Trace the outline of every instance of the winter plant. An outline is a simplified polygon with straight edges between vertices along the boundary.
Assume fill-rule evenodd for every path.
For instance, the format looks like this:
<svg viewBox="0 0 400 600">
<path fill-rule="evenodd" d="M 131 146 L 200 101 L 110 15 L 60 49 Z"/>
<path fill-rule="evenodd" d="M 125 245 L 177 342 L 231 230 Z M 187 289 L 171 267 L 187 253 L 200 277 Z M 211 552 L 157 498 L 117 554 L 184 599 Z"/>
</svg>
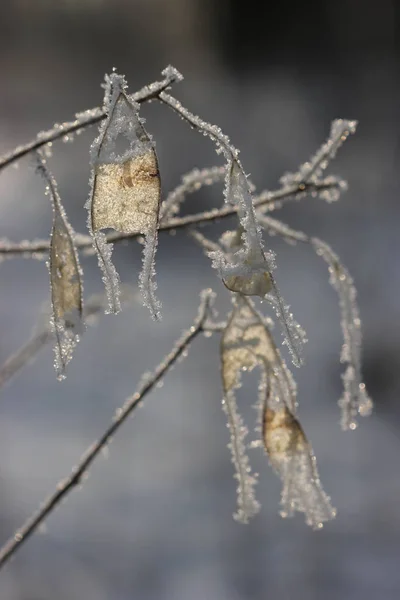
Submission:
<svg viewBox="0 0 400 600">
<path fill-rule="evenodd" d="M 277 320 L 294 367 L 301 367 L 305 334 L 280 294 L 275 278 L 275 255 L 265 245 L 264 236 L 277 235 L 289 242 L 309 244 L 328 266 L 330 281 L 339 298 L 343 344 L 340 360 L 346 366 L 343 375 L 343 394 L 339 401 L 342 429 L 356 429 L 358 415 L 367 416 L 373 407 L 362 380 L 360 319 L 353 280 L 335 252 L 323 241 L 292 229 L 269 215 L 284 203 L 310 194 L 331 202 L 336 201 L 347 187 L 344 180 L 324 173 L 340 146 L 356 128 L 356 122 L 337 118 L 332 124 L 329 137 L 309 160 L 300 166 L 296 173 L 285 173 L 278 190 L 256 193 L 247 176 L 238 151 L 219 127 L 209 124 L 185 108 L 167 90 L 183 78 L 173 67 L 167 67 L 162 73 L 163 79 L 129 95 L 124 77 L 113 72 L 105 78 L 103 107 L 79 113 L 73 121 L 59 124 L 0 159 L 0 170 L 28 154 L 35 154 L 37 172 L 42 176 L 53 208 L 53 224 L 49 240 L 15 244 L 1 239 L 0 254 L 3 259 L 21 256 L 28 258 L 48 258 L 51 299 L 51 318 L 45 328 L 37 333 L 19 352 L 9 358 L 0 370 L 0 386 L 12 377 L 47 343 L 54 343 L 56 376 L 62 380 L 80 337 L 100 312 L 117 313 L 121 310 L 121 288 L 119 275 L 112 259 L 113 244 L 126 240 L 139 240 L 143 246 L 143 263 L 139 281 L 142 298 L 154 320 L 161 317 L 161 304 L 156 295 L 155 264 L 158 234 L 182 228 L 202 247 L 218 277 L 216 287 L 219 294 L 228 289 L 232 299 L 232 308 L 223 321 L 217 321 L 213 303 L 215 292 L 203 290 L 196 319 L 153 373 L 143 378 L 136 391 L 117 412 L 105 432 L 87 451 L 69 476 L 61 480 L 55 491 L 0 550 L 0 566 L 4 565 L 70 491 L 78 485 L 93 462 L 128 417 L 189 347 L 200 332 L 219 332 L 223 397 L 222 406 L 227 418 L 238 497 L 236 519 L 245 523 L 260 510 L 254 494 L 258 476 L 252 472 L 247 452 L 249 446 L 262 447 L 282 483 L 281 516 L 291 516 L 296 511 L 304 513 L 307 524 L 317 530 L 337 514 L 321 484 L 312 447 L 297 417 L 296 383 L 272 333 L 273 320 L 263 312 L 270 307 Z M 156 100 L 168 107 L 195 130 L 211 139 L 224 161 L 223 166 L 195 170 L 183 176 L 181 184 L 162 200 L 160 172 L 154 143 L 139 114 L 141 103 Z M 91 177 L 89 198 L 86 205 L 88 234 L 76 234 L 69 223 L 55 180 L 48 166 L 52 142 L 99 123 L 99 131 L 90 148 Z M 239 412 L 235 398 L 242 371 L 250 371 L 259 367 L 256 440 L 249 444 L 247 440 L 248 430 Z M 224 198 L 221 207 L 189 216 L 180 216 L 180 209 L 187 196 L 200 188 L 224 180 Z M 105 287 L 105 297 L 91 297 L 84 302 L 79 253 L 96 254 Z M 223 221 L 229 218 L 234 228 L 225 231 L 217 242 L 199 232 L 197 226 Z"/>
</svg>

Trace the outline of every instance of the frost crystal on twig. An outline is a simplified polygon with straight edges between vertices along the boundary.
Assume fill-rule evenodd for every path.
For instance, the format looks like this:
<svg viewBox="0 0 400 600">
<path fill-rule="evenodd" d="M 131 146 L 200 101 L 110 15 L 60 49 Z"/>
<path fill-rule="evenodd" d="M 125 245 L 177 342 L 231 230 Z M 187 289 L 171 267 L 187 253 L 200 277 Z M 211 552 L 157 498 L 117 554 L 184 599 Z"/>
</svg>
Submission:
<svg viewBox="0 0 400 600">
<path fill-rule="evenodd" d="M 183 107 L 180 102 L 171 96 L 162 92 L 158 97 L 176 112 L 193 127 L 212 139 L 216 145 L 218 154 L 222 152 L 227 160 L 224 196 L 227 204 L 236 207 L 243 230 L 243 245 L 232 257 L 232 261 L 228 264 L 223 253 L 212 255 L 214 268 L 218 270 L 225 285 L 232 291 L 248 295 L 258 295 L 263 297 L 271 288 L 267 263 L 264 254 L 260 230 L 258 226 L 251 193 L 251 186 L 238 157 L 239 153 L 219 127 L 209 124 Z"/>
<path fill-rule="evenodd" d="M 230 433 L 230 441 L 227 445 L 231 452 L 232 462 L 236 471 L 234 476 L 238 483 L 237 490 L 237 510 L 234 514 L 234 519 L 240 522 L 246 523 L 259 512 L 260 506 L 255 497 L 254 492 L 254 488 L 257 483 L 257 476 L 252 473 L 247 454 L 245 441 L 248 434 L 248 430 L 244 423 L 242 418 L 238 411 L 235 395 L 233 391 L 227 391 L 222 401 L 222 406 L 227 418 L 227 423 Z"/>
<path fill-rule="evenodd" d="M 178 213 L 181 205 L 185 199 L 186 195 L 197 191 L 204 186 L 209 186 L 223 180 L 225 176 L 225 166 L 220 167 L 213 167 L 200 170 L 196 168 L 182 177 L 182 183 L 169 193 L 167 197 L 161 206 L 160 213 L 160 223 L 170 218 Z"/>
<path fill-rule="evenodd" d="M 229 447 L 232 453 L 232 461 L 236 470 L 236 478 L 238 482 L 238 510 L 234 517 L 243 522 L 247 522 L 259 509 L 259 505 L 254 496 L 254 487 L 257 481 L 255 476 L 251 472 L 244 442 L 248 432 L 237 409 L 234 390 L 240 386 L 240 371 L 245 370 L 251 370 L 255 367 L 273 359 L 268 337 L 262 323 L 245 300 L 239 298 L 221 338 L 221 369 L 224 394 L 223 408 L 228 417 L 228 425 L 231 436 Z"/>
<path fill-rule="evenodd" d="M 266 298 L 273 308 L 281 325 L 284 338 L 283 344 L 287 345 L 294 365 L 299 368 L 303 363 L 303 346 L 307 341 L 306 334 L 304 330 L 297 322 L 290 311 L 290 306 L 285 304 L 274 278 L 271 275 L 272 289 L 266 296 Z"/>
<path fill-rule="evenodd" d="M 53 207 L 53 222 L 50 241 L 49 265 L 52 312 L 51 323 L 56 336 L 55 357 L 55 367 L 58 379 L 61 380 L 65 378 L 65 369 L 71 358 L 83 327 L 82 314 L 82 273 L 79 263 L 78 254 L 74 241 L 74 233 L 65 213 L 58 191 L 56 181 L 48 169 L 45 160 L 38 151 L 37 155 L 38 163 L 38 170 L 43 176 L 47 184 L 47 191 L 50 195 Z"/>
<path fill-rule="evenodd" d="M 227 320 L 217 321 L 212 305 L 214 293 L 204 290 L 197 318 L 154 372 L 143 376 L 135 393 L 120 407 L 104 432 L 87 451 L 68 477 L 60 482 L 55 491 L 0 550 L 0 569 L 67 494 L 79 484 L 94 460 L 149 391 L 160 384 L 165 373 L 186 356 L 191 343 L 200 333 L 207 337 L 221 331 L 221 368 L 224 394 L 223 409 L 227 416 L 238 497 L 237 519 L 245 523 L 260 510 L 253 491 L 259 475 L 252 473 L 246 452 L 248 431 L 237 407 L 235 393 L 241 382 L 241 372 L 259 367 L 261 372 L 257 402 L 259 439 L 250 446 L 264 447 L 275 470 L 282 480 L 282 516 L 291 516 L 295 511 L 304 512 L 307 523 L 317 530 L 337 513 L 322 488 L 312 448 L 297 417 L 297 388 L 292 375 L 275 344 L 271 331 L 272 321 L 259 313 L 250 297 L 258 296 L 271 304 L 280 322 L 294 364 L 299 367 L 305 334 L 293 318 L 279 291 L 273 275 L 275 255 L 264 247 L 260 225 L 290 242 L 309 243 L 329 266 L 331 283 L 339 295 L 344 341 L 340 360 L 346 364 L 343 396 L 340 402 L 343 428 L 355 429 L 357 416 L 368 414 L 372 405 L 361 379 L 361 335 L 355 288 L 348 272 L 328 245 L 265 215 L 286 203 L 309 195 L 322 197 L 329 201 L 337 200 L 346 186 L 345 182 L 332 175 L 323 177 L 328 165 L 340 146 L 356 128 L 356 122 L 338 119 L 332 123 L 330 136 L 313 157 L 296 172 L 283 175 L 281 188 L 254 196 L 254 189 L 239 158 L 239 152 L 220 128 L 198 118 L 165 91 L 183 77 L 171 66 L 163 71 L 164 80 L 145 87 L 128 97 L 124 77 L 114 73 L 106 78 L 104 106 L 77 114 L 75 120 L 59 124 L 0 159 L 0 169 L 40 148 L 39 167 L 47 182 L 54 209 L 54 220 L 51 240 L 35 240 L 14 244 L 5 239 L 0 240 L 0 259 L 15 257 L 41 258 L 48 252 L 52 302 L 52 331 L 48 323 L 0 368 L 0 387 L 28 363 L 55 335 L 58 373 L 61 378 L 70 358 L 84 317 L 89 325 L 95 320 L 102 304 L 97 298 L 82 311 L 82 286 L 77 251 L 77 246 L 89 255 L 97 253 L 105 284 L 109 312 L 120 311 L 119 277 L 111 260 L 112 243 L 135 239 L 145 245 L 139 284 L 144 301 L 156 319 L 161 306 L 155 296 L 156 287 L 154 262 L 158 231 L 187 230 L 211 258 L 226 288 L 233 292 L 234 308 Z M 139 103 L 157 99 L 169 106 L 194 129 L 209 137 L 225 160 L 225 166 L 191 171 L 160 206 L 160 176 L 154 144 L 139 116 Z M 47 170 L 44 158 L 52 155 L 54 140 L 72 141 L 75 134 L 102 120 L 99 134 L 91 147 L 91 192 L 87 203 L 89 235 L 75 236 L 66 218 L 54 179 Z M 225 179 L 224 206 L 180 217 L 179 209 L 186 196 L 203 186 Z M 238 217 L 237 230 L 224 232 L 217 243 L 189 227 L 213 223 L 234 216 Z"/>
<path fill-rule="evenodd" d="M 276 347 L 268 327 L 269 323 L 256 311 L 251 301 L 242 297 L 238 299 L 223 335 L 221 346 L 222 374 L 225 396 L 224 410 L 228 415 L 231 434 L 230 448 L 233 452 L 233 461 L 237 470 L 239 505 L 238 513 L 244 521 L 249 520 L 242 508 L 245 499 L 253 499 L 252 487 L 255 481 L 251 474 L 249 483 L 245 477 L 250 471 L 247 457 L 244 453 L 243 436 L 248 432 L 238 414 L 233 390 L 240 385 L 240 370 L 251 370 L 256 366 L 260 366 L 262 374 L 260 389 L 259 409 L 261 416 L 262 443 L 267 451 L 271 464 L 282 480 L 282 516 L 291 516 L 294 511 L 304 512 L 307 524 L 319 529 L 323 522 L 333 518 L 336 514 L 321 486 L 312 449 L 295 415 L 297 406 L 296 393 L 296 385 L 290 372 Z M 261 445 L 257 442 L 251 446 Z"/>
<path fill-rule="evenodd" d="M 312 244 L 316 252 L 328 263 L 330 275 L 330 283 L 338 294 L 341 313 L 341 324 L 344 341 L 341 354 L 341 362 L 348 365 L 343 375 L 344 391 L 343 395 L 339 402 L 342 412 L 341 424 L 343 429 L 355 429 L 357 425 L 356 419 L 358 415 L 365 416 L 369 415 L 372 409 L 372 402 L 367 393 L 365 385 L 362 380 L 361 365 L 361 323 L 356 298 L 356 291 L 352 278 L 347 270 L 341 263 L 339 258 L 326 243 L 316 238 L 312 238 Z"/>
<path fill-rule="evenodd" d="M 307 341 L 305 332 L 301 327 L 294 319 L 289 306 L 285 304 L 271 271 L 275 268 L 275 255 L 271 252 L 265 253 L 264 258 L 268 267 L 268 283 L 270 290 L 264 297 L 272 306 L 276 314 L 281 325 L 284 338 L 284 344 L 287 345 L 292 358 L 293 364 L 298 367 L 302 365 L 303 344 Z M 191 232 L 194 239 L 202 246 L 205 251 L 212 259 L 218 260 L 221 256 L 227 265 L 233 253 L 237 254 L 240 250 L 243 244 L 243 228 L 239 227 L 238 230 L 226 231 L 221 237 L 218 244 L 208 239 L 202 234 L 198 232 Z"/>
<path fill-rule="evenodd" d="M 35 327 L 32 337 L 19 348 L 16 352 L 12 353 L 0 367 L 0 390 L 6 384 L 25 366 L 34 361 L 38 353 L 49 343 L 53 341 L 54 337 L 54 329 L 52 326 L 51 317 L 49 323 L 49 312 L 46 305 L 44 313 Z M 106 308 L 108 301 L 104 294 L 94 294 L 87 299 L 84 304 L 82 317 L 86 325 L 92 326 L 96 324 L 100 314 Z M 125 303 L 132 302 L 135 296 L 132 289 L 127 286 L 122 286 L 121 300 Z"/>
<path fill-rule="evenodd" d="M 242 229 L 242 243 L 236 251 L 232 253 L 228 261 L 224 253 L 216 253 L 210 255 L 213 260 L 213 266 L 217 268 L 225 285 L 229 290 L 251 296 L 255 295 L 263 297 L 271 290 L 271 276 L 262 246 L 261 235 L 254 209 L 249 182 L 238 160 L 234 159 L 228 163 L 226 179 L 226 202 L 237 207 Z"/>
<path fill-rule="evenodd" d="M 341 145 L 346 141 L 350 134 L 354 134 L 357 126 L 357 121 L 353 121 L 344 119 L 335 119 L 331 124 L 330 136 L 326 141 L 318 150 L 312 158 L 301 166 L 296 173 L 286 173 L 279 181 L 284 185 L 290 185 L 294 183 L 307 183 L 319 181 L 324 171 L 335 156 Z M 322 193 L 321 196 L 328 201 L 333 201 L 339 198 L 340 192 L 340 188 L 344 188 L 346 184 L 334 176 L 330 176 L 330 183 L 337 183 L 339 186 L 332 186 L 334 195 L 332 197 L 327 189 L 327 194 Z"/>
<path fill-rule="evenodd" d="M 341 262 L 337 254 L 323 241 L 315 237 L 310 237 L 301 231 L 294 230 L 285 224 L 268 216 L 262 215 L 259 221 L 268 232 L 280 235 L 288 242 L 301 242 L 311 244 L 317 254 L 328 264 L 331 284 L 338 294 L 341 313 L 341 325 L 344 341 L 341 354 L 341 362 L 348 364 L 346 371 L 342 376 L 344 384 L 344 392 L 339 402 L 342 414 L 341 423 L 343 429 L 355 429 L 357 425 L 356 419 L 358 415 L 367 416 L 371 413 L 373 404 L 367 393 L 365 385 L 362 380 L 361 357 L 362 340 L 361 335 L 361 323 L 357 301 L 357 293 L 351 276 L 347 269 Z"/>
<path fill-rule="evenodd" d="M 87 206 L 89 211 L 88 225 L 103 273 L 103 278 L 109 299 L 109 312 L 120 312 L 119 289 L 119 278 L 115 268 L 111 261 L 112 248 L 102 230 L 110 228 L 125 234 L 139 232 L 145 236 L 143 267 L 139 280 L 144 302 L 154 318 L 160 318 L 160 304 L 155 296 L 156 285 L 154 281 L 154 259 L 157 242 L 157 232 L 161 192 L 158 162 L 153 143 L 144 128 L 143 123 L 138 114 L 139 105 L 127 98 L 125 78 L 114 73 L 106 78 L 105 108 L 108 117 L 100 127 L 100 133 L 93 143 L 91 148 L 92 172 L 92 188 Z"/>
</svg>

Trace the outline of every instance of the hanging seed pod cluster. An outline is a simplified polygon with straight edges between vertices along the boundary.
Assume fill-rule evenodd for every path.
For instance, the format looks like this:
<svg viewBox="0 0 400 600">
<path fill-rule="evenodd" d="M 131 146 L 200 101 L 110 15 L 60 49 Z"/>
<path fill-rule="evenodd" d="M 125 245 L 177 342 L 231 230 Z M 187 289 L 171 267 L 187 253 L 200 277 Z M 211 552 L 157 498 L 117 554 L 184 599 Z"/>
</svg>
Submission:
<svg viewBox="0 0 400 600">
<path fill-rule="evenodd" d="M 89 450 L 90 462 L 115 433 L 138 399 L 156 385 L 174 362 L 185 356 L 190 343 L 199 332 L 221 332 L 220 361 L 224 410 L 230 434 L 229 446 L 234 467 L 238 501 L 235 519 L 246 523 L 259 512 L 260 506 L 254 495 L 259 476 L 252 471 L 247 451 L 249 447 L 262 447 L 281 483 L 281 516 L 288 517 L 297 512 L 303 513 L 307 524 L 317 530 L 337 514 L 322 486 L 313 450 L 299 418 L 296 383 L 272 333 L 273 321 L 267 311 L 275 315 L 290 359 L 297 368 L 303 364 L 303 351 L 306 335 L 282 297 L 275 276 L 275 254 L 268 246 L 266 236 L 278 235 L 291 244 L 308 243 L 328 266 L 331 283 L 339 298 L 343 344 L 338 361 L 345 364 L 342 396 L 339 401 L 342 429 L 355 429 L 358 417 L 369 415 L 373 406 L 363 381 L 361 323 L 354 280 L 337 255 L 324 241 L 293 229 L 269 215 L 285 202 L 301 199 L 308 194 L 330 202 L 338 200 L 347 187 L 344 180 L 324 173 L 340 147 L 356 129 L 357 122 L 337 118 L 332 124 L 330 135 L 313 156 L 293 173 L 283 174 L 279 190 L 256 193 L 239 158 L 239 152 L 220 128 L 205 121 L 191 112 L 165 90 L 183 78 L 172 66 L 162 71 L 163 79 L 147 86 L 135 94 L 128 94 L 125 77 L 114 72 L 106 76 L 103 107 L 79 113 L 74 120 L 39 134 L 35 140 L 0 159 L 0 169 L 37 149 L 37 169 L 44 178 L 53 209 L 53 221 L 50 240 L 13 244 L 7 240 L 0 240 L 0 259 L 18 256 L 40 258 L 48 251 L 51 300 L 50 326 L 39 340 L 29 343 L 0 369 L 0 385 L 30 359 L 28 348 L 36 352 L 53 336 L 57 378 L 62 379 L 85 327 L 84 316 L 91 318 L 90 300 L 84 308 L 82 274 L 78 252 L 96 254 L 105 288 L 107 314 L 121 311 L 120 279 L 112 258 L 113 244 L 125 240 L 144 239 L 139 284 L 141 296 L 153 319 L 160 319 L 161 305 L 156 295 L 155 260 L 159 232 L 190 228 L 191 239 L 199 243 L 219 278 L 218 291 L 232 300 L 225 321 L 214 323 L 209 290 L 204 294 L 198 318 L 151 377 L 143 379 L 139 393 L 124 405 L 104 436 Z M 190 171 L 179 185 L 162 200 L 160 171 L 154 143 L 139 114 L 141 103 L 155 99 L 170 108 L 196 131 L 209 138 L 225 164 Z M 67 218 L 55 180 L 47 164 L 55 139 L 67 138 L 98 122 L 99 131 L 90 148 L 91 175 L 89 196 L 86 203 L 88 234 L 75 234 Z M 255 402 L 258 417 L 254 441 L 248 445 L 249 431 L 239 411 L 236 395 L 241 385 L 242 372 L 259 372 L 259 391 Z M 221 208 L 181 217 L 180 210 L 187 197 L 200 188 L 224 182 Z M 235 222 L 216 241 L 196 229 L 197 225 L 219 222 L 227 218 Z M 103 306 L 102 301 L 94 311 L 96 315 Z M 83 461 L 82 473 L 89 467 Z"/>
</svg>

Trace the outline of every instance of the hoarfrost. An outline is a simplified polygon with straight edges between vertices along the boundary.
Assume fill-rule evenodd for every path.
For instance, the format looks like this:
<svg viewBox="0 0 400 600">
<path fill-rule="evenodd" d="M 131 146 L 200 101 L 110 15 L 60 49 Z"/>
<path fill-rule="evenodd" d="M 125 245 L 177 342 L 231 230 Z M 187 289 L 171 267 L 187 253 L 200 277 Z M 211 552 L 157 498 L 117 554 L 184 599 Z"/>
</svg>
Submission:
<svg viewBox="0 0 400 600">
<path fill-rule="evenodd" d="M 237 251 L 231 254 L 230 260 L 226 260 L 226 256 L 221 252 L 210 255 L 213 260 L 213 265 L 219 272 L 223 282 L 229 290 L 247 295 L 256 295 L 263 297 L 272 289 L 271 276 L 262 246 L 261 234 L 254 210 L 249 183 L 243 170 L 237 160 L 228 162 L 225 193 L 227 203 L 236 206 L 243 232 L 242 236 L 243 242 Z"/>
<path fill-rule="evenodd" d="M 232 455 L 232 461 L 236 470 L 235 476 L 238 481 L 238 510 L 234 518 L 246 523 L 259 509 L 259 505 L 254 496 L 254 487 L 257 481 L 255 476 L 251 472 L 248 458 L 246 454 L 244 441 L 248 432 L 238 412 L 234 390 L 240 386 L 240 374 L 242 370 L 250 370 L 272 357 L 269 341 L 265 334 L 265 329 L 248 303 L 240 299 L 232 312 L 221 339 L 221 369 L 224 394 L 223 408 L 228 417 L 228 425 L 231 436 L 229 445 Z"/>
<path fill-rule="evenodd" d="M 280 180 L 283 186 L 301 183 L 314 183 L 320 180 L 322 175 L 342 144 L 346 141 L 350 134 L 354 134 L 357 126 L 357 121 L 353 121 L 344 119 L 335 119 L 332 123 L 329 137 L 326 141 L 318 150 L 312 158 L 301 166 L 296 173 L 286 173 Z M 331 201 L 337 200 L 340 194 L 331 192 L 324 195 L 326 200 Z M 339 188 L 345 186 L 338 178 Z"/>
<path fill-rule="evenodd" d="M 238 411 L 235 397 L 233 392 L 228 391 L 225 396 L 222 402 L 222 406 L 224 411 L 227 416 L 231 440 L 228 445 L 232 455 L 232 459 L 236 472 L 235 477 L 238 482 L 237 492 L 238 496 L 237 501 L 238 506 L 237 511 L 234 515 L 235 520 L 246 523 L 259 512 L 260 506 L 254 495 L 254 488 L 257 483 L 257 477 L 251 473 L 245 442 L 248 432 Z"/>
<path fill-rule="evenodd" d="M 41 154 L 37 153 L 38 161 L 38 170 L 43 176 L 47 184 L 47 189 L 52 201 L 54 214 L 50 242 L 49 266 L 52 310 L 51 325 L 56 336 L 55 357 L 55 367 L 59 381 L 64 379 L 66 365 L 70 362 L 73 352 L 83 328 L 82 313 L 82 272 L 79 264 L 78 253 L 75 246 L 73 230 L 67 219 L 58 191 L 56 181 L 48 169 L 45 160 Z"/>
<path fill-rule="evenodd" d="M 246 521 L 246 514 L 241 511 L 245 498 L 254 499 L 253 488 L 255 480 L 251 474 L 247 457 L 244 453 L 243 437 L 247 432 L 240 417 L 237 412 L 234 391 L 240 384 L 240 372 L 250 370 L 257 366 L 261 367 L 261 377 L 259 401 L 256 407 L 259 411 L 261 426 L 261 442 L 252 442 L 251 447 L 263 445 L 269 457 L 271 464 L 282 480 L 282 516 L 291 516 L 294 511 L 305 512 L 306 523 L 317 529 L 321 527 L 323 522 L 333 518 L 336 514 L 321 486 L 312 449 L 295 415 L 297 407 L 296 386 L 293 377 L 275 344 L 269 328 L 270 322 L 263 318 L 255 309 L 251 300 L 242 297 L 237 299 L 223 336 L 221 344 L 222 377 L 225 396 L 224 410 L 228 413 L 231 436 L 230 446 L 238 480 L 239 509 L 238 514 Z M 250 481 L 246 481 L 246 474 L 250 474 Z"/>
<path fill-rule="evenodd" d="M 293 363 L 296 367 L 300 367 L 303 363 L 303 347 L 307 340 L 305 331 L 297 322 L 290 311 L 290 306 L 285 304 L 283 299 L 277 286 L 275 281 L 272 277 L 272 290 L 266 296 L 266 298 L 273 308 L 281 325 L 284 338 L 283 344 L 288 347 Z"/>
<path fill-rule="evenodd" d="M 126 83 L 124 77 L 114 73 L 106 78 L 104 108 L 107 113 L 107 119 L 101 124 L 99 136 L 95 139 L 91 147 L 92 175 L 92 187 L 87 207 L 89 211 L 88 225 L 99 260 L 109 300 L 109 312 L 117 313 L 120 309 L 119 288 L 119 278 L 115 268 L 111 261 L 112 247 L 101 230 L 111 228 L 123 234 L 140 233 L 145 236 L 143 270 L 139 279 L 144 302 L 149 308 L 153 318 L 160 318 L 160 303 L 155 299 L 154 260 L 157 242 L 157 232 L 161 192 L 158 162 L 153 143 L 143 126 L 143 122 L 138 115 L 139 105 L 129 99 L 126 93 Z"/>
<path fill-rule="evenodd" d="M 263 437 L 265 448 L 272 466 L 282 480 L 281 507 L 282 505 L 281 517 L 290 517 L 297 511 L 305 514 L 306 524 L 315 529 L 321 529 L 324 522 L 333 519 L 336 515 L 336 511 L 331 505 L 330 500 L 322 488 L 317 469 L 316 460 L 309 442 L 299 422 L 288 408 L 279 398 L 279 390 L 275 389 L 273 380 L 266 403 L 263 419 Z"/>
<path fill-rule="evenodd" d="M 341 313 L 341 324 L 344 341 L 341 354 L 341 362 L 348 365 L 342 377 L 344 385 L 344 392 L 339 402 L 342 413 L 341 425 L 343 429 L 355 429 L 357 425 L 356 419 L 358 415 L 366 416 L 370 414 L 372 409 L 372 402 L 367 393 L 365 385 L 362 381 L 361 362 L 361 323 L 356 298 L 356 291 L 352 278 L 347 270 L 341 263 L 339 258 L 326 243 L 316 238 L 312 238 L 312 244 L 317 254 L 328 263 L 330 275 L 330 283 L 338 294 Z"/>
<path fill-rule="evenodd" d="M 166 79 L 170 81 L 170 83 L 177 82 L 181 82 L 184 78 L 182 74 L 174 67 L 172 65 L 168 65 L 162 72 L 162 74 Z"/>
<path fill-rule="evenodd" d="M 204 135 L 210 137 L 217 147 L 217 153 L 223 153 L 227 160 L 225 187 L 224 193 L 226 202 L 237 207 L 240 222 L 243 228 L 243 247 L 234 254 L 231 263 L 227 263 L 224 254 L 218 252 L 211 256 L 213 260 L 213 267 L 217 269 L 225 285 L 232 291 L 248 295 L 259 295 L 263 297 L 270 288 L 270 282 L 268 269 L 263 250 L 261 235 L 254 209 L 250 184 L 239 160 L 239 153 L 219 127 L 209 124 L 183 107 L 181 103 L 173 97 L 163 92 L 158 97 L 169 106 L 193 127 L 200 131 Z"/>
<path fill-rule="evenodd" d="M 301 366 L 303 360 L 302 356 L 303 352 L 303 345 L 307 341 L 305 332 L 301 327 L 294 319 L 289 306 L 285 305 L 274 278 L 271 273 L 275 266 L 275 255 L 271 252 L 267 252 L 264 256 L 269 268 L 268 280 L 271 291 L 262 296 L 271 304 L 280 322 L 284 339 L 284 344 L 288 346 L 293 362 L 296 366 Z M 237 230 L 229 231 L 224 232 L 220 239 L 220 245 L 213 242 L 197 231 L 192 231 L 191 235 L 203 248 L 208 255 L 214 260 L 218 260 L 219 256 L 223 256 L 226 264 L 228 263 L 230 256 L 230 251 L 241 247 L 243 243 L 242 234 L 242 227 Z M 250 279 L 246 284 L 248 289 L 252 286 L 253 291 L 255 288 L 254 280 Z M 243 287 L 243 278 L 240 283 Z M 242 291 L 242 295 L 247 295 Z M 262 217 L 264 223 L 265 217 Z"/>
<path fill-rule="evenodd" d="M 344 392 L 339 402 L 342 414 L 341 421 L 342 428 L 354 430 L 357 426 L 356 419 L 358 415 L 367 416 L 371 413 L 373 404 L 366 390 L 365 385 L 362 380 L 361 357 L 362 340 L 361 331 L 361 323 L 357 301 L 357 295 L 352 277 L 335 252 L 323 241 L 314 237 L 310 237 L 301 231 L 297 231 L 292 229 L 284 223 L 265 215 L 260 215 L 260 223 L 268 232 L 282 236 L 288 242 L 301 242 L 311 244 L 315 251 L 328 265 L 331 284 L 338 294 L 341 313 L 341 325 L 344 341 L 341 353 L 341 363 L 347 363 L 347 367 L 342 377 L 344 385 Z"/>
<path fill-rule="evenodd" d="M 208 186 L 220 181 L 225 177 L 225 167 L 213 167 L 200 170 L 196 168 L 182 177 L 182 184 L 176 187 L 173 191 L 169 193 L 165 201 L 162 203 L 160 213 L 160 223 L 175 215 L 178 214 L 181 203 L 184 201 L 187 194 L 195 192 L 204 186 Z"/>
</svg>

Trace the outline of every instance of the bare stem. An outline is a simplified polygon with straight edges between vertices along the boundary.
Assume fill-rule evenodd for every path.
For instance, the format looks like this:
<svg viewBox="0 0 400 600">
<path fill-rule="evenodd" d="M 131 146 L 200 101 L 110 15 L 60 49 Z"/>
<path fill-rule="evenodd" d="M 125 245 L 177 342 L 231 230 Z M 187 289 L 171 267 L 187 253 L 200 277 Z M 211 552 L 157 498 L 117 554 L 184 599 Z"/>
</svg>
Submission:
<svg viewBox="0 0 400 600">
<path fill-rule="evenodd" d="M 26 155 L 52 142 L 69 135 L 82 130 L 97 123 L 106 118 L 106 113 L 104 109 L 99 107 L 87 110 L 81 113 L 76 113 L 76 118 L 72 121 L 61 123 L 56 123 L 52 129 L 42 132 L 33 140 L 14 149 L 0 158 L 0 171 Z M 150 84 L 130 96 L 129 99 L 138 103 L 143 103 L 151 100 L 157 98 L 159 94 L 168 88 L 175 82 L 179 80 L 179 73 L 169 70 L 162 81 Z"/>
<path fill-rule="evenodd" d="M 254 208 L 261 207 L 273 206 L 277 203 L 281 203 L 308 193 L 319 192 L 336 187 L 336 183 L 322 182 L 292 184 L 271 192 L 264 192 L 254 198 Z M 215 209 L 181 217 L 172 217 L 159 225 L 159 231 L 162 232 L 186 228 L 190 226 L 211 223 L 238 214 L 235 206 L 225 205 L 219 209 Z M 13 243 L 4 241 L 0 242 L 0 255 L 9 258 L 17 255 L 26 258 L 36 258 L 49 251 L 49 240 L 39 240 L 31 242 Z M 128 234 L 115 232 L 107 235 L 107 242 L 116 243 L 142 236 L 139 232 Z M 76 239 L 76 247 L 80 249 L 88 249 L 92 247 L 92 240 L 90 236 L 78 235 Z"/>
<path fill-rule="evenodd" d="M 134 395 L 127 399 L 123 406 L 117 410 L 111 423 L 97 441 L 91 445 L 69 475 L 57 484 L 55 492 L 44 501 L 39 508 L 5 544 L 0 550 L 0 570 L 17 551 L 23 543 L 27 541 L 47 517 L 60 503 L 67 494 L 79 485 L 95 459 L 107 445 L 112 437 L 132 413 L 141 403 L 143 399 L 155 386 L 169 370 L 179 357 L 186 352 L 191 343 L 202 330 L 208 316 L 210 304 L 213 297 L 211 290 L 206 290 L 203 294 L 197 317 L 190 328 L 180 338 L 172 350 L 164 359 L 153 372 L 138 388 Z"/>
<path fill-rule="evenodd" d="M 33 336 L 18 350 L 7 358 L 5 362 L 0 367 L 0 390 L 21 370 L 28 364 L 34 361 L 38 353 L 48 344 L 54 340 L 54 334 L 50 327 L 49 322 L 44 326 L 38 327 Z M 96 321 L 99 314 L 104 314 L 104 310 L 107 304 L 107 300 L 104 294 L 94 294 L 88 299 L 83 308 L 83 315 L 86 324 L 93 325 Z M 123 302 L 127 303 L 132 301 L 134 296 L 131 290 L 125 285 L 122 289 L 122 294 Z"/>
</svg>

